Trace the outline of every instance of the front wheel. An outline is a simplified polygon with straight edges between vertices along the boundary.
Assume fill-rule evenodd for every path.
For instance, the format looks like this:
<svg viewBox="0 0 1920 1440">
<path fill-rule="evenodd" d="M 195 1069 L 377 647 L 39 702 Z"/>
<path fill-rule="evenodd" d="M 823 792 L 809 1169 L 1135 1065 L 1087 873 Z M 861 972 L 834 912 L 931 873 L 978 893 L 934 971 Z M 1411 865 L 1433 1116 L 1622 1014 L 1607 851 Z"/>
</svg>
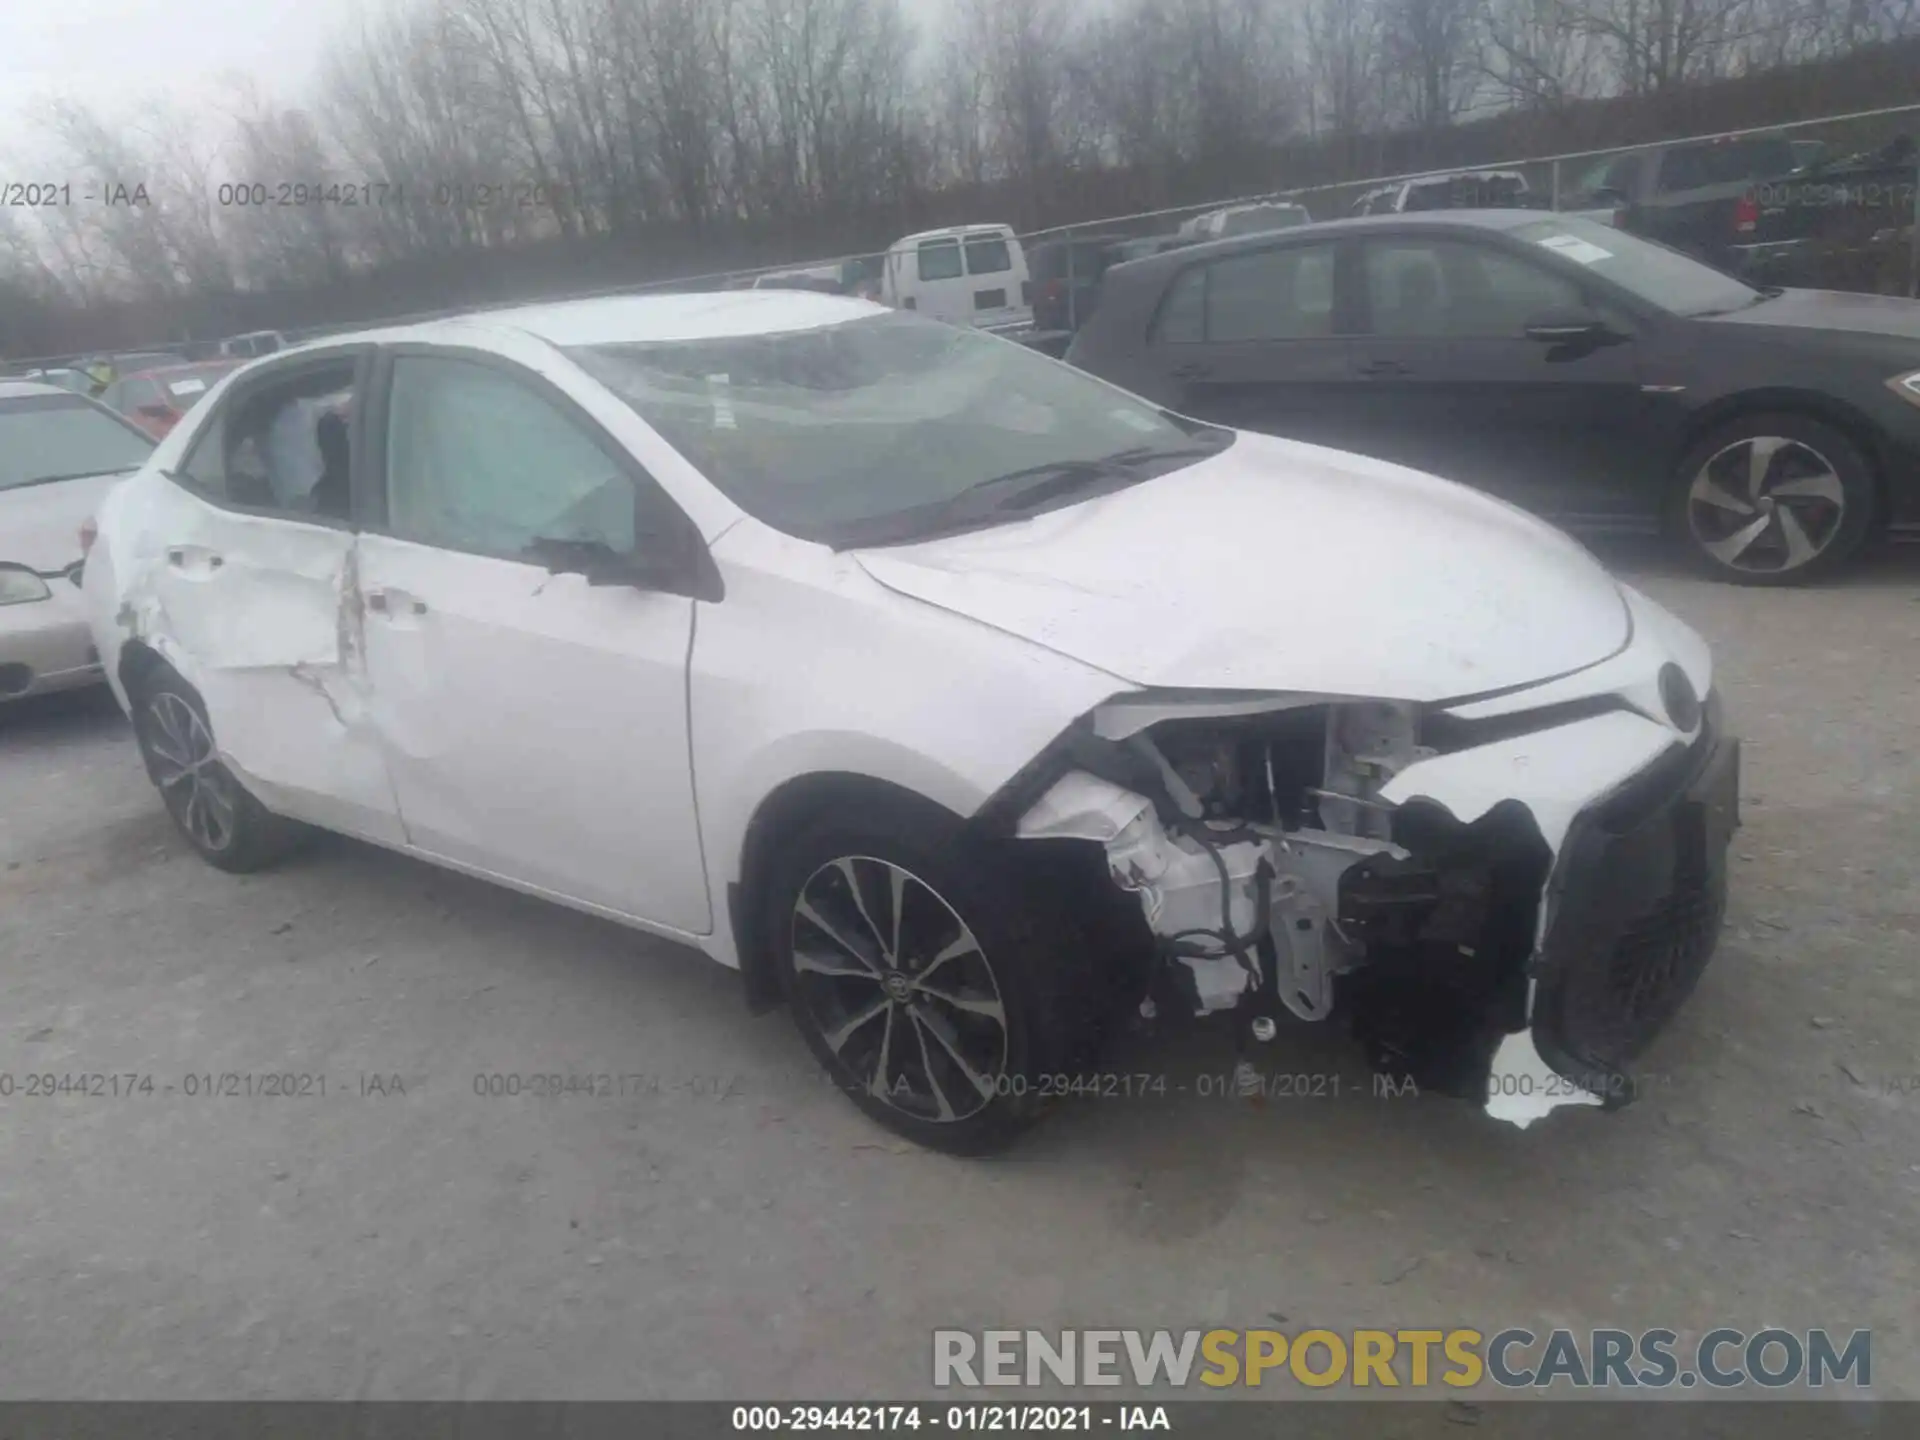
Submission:
<svg viewBox="0 0 1920 1440">
<path fill-rule="evenodd" d="M 1855 555 L 1874 521 L 1874 469 L 1858 444 L 1840 430 L 1809 417 L 1785 413 L 1742 417 L 1706 436 L 1683 460 L 1675 483 L 1671 521 L 1699 566 L 1718 579 L 1755 586 L 1797 585 L 1831 574 Z"/>
<path fill-rule="evenodd" d="M 935 825 L 828 820 L 799 834 L 779 858 L 767 896 L 767 930 L 795 1023 L 831 1079 L 869 1116 L 915 1142 L 950 1153 L 983 1154 L 1003 1148 L 1040 1115 L 1063 1074 L 1090 1053 L 1090 1018 L 1100 1013 L 1081 949 L 991 847 Z"/>
</svg>

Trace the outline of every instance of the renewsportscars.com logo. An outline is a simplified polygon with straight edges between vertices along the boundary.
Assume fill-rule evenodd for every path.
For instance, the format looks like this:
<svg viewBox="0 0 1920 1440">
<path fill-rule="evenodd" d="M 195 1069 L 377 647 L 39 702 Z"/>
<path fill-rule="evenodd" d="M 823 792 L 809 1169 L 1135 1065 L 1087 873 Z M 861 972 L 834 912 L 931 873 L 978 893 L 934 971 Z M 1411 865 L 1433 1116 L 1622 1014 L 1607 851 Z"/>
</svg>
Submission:
<svg viewBox="0 0 1920 1440">
<path fill-rule="evenodd" d="M 1850 1386 L 1863 1391 L 1871 1384 L 1871 1330 L 1851 1330 L 1842 1341 L 1826 1329 L 1713 1329 L 1686 1343 L 1671 1329 L 1534 1332 L 1517 1326 L 1487 1334 L 1475 1329 L 1237 1330 L 939 1330 L 933 1334 L 933 1383 L 937 1387 L 1121 1386 L 1212 1387 L 1474 1387 L 1485 1381 L 1509 1389 L 1629 1389 Z"/>
</svg>

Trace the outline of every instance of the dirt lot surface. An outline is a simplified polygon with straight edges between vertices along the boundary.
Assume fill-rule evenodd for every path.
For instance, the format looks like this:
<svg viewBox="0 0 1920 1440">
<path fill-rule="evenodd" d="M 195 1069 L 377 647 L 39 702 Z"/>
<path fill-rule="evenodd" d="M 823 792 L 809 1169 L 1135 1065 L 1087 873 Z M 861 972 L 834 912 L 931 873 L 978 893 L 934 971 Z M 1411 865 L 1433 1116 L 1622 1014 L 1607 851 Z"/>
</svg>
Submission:
<svg viewBox="0 0 1920 1440">
<path fill-rule="evenodd" d="M 1334 1034 L 1287 1032 L 1266 1054 L 1273 1071 L 1341 1077 L 1340 1095 L 1246 1104 L 1192 1093 L 1231 1057 L 1190 1037 L 1128 1044 L 1114 1068 L 1167 1073 L 1188 1095 L 1074 1102 L 1004 1160 L 961 1162 L 899 1146 L 824 1086 L 785 1016 L 749 1017 L 735 976 L 698 956 L 359 844 L 328 840 L 278 872 L 238 880 L 205 867 L 177 838 L 141 771 L 124 722 L 104 696 L 37 705 L 0 715 L 0 1070 L 14 1089 L 0 1104 L 0 1373 L 10 1397 L 824 1398 L 925 1393 L 935 1326 L 1369 1326 L 1872 1327 L 1875 1391 L 1920 1399 L 1920 1036 L 1914 943 L 1920 927 L 1920 560 L 1896 554 L 1837 587 L 1802 593 L 1718 589 L 1632 554 L 1608 557 L 1710 637 L 1733 724 L 1747 738 L 1745 814 L 1725 942 L 1692 1004 L 1645 1062 L 1653 1093 L 1617 1115 L 1565 1110 L 1525 1134 L 1440 1097 L 1374 1099 L 1358 1056 Z M 644 1076 L 623 1097 L 482 1097 L 475 1077 L 544 1074 Z M 324 1076 L 325 1097 L 189 1095 L 221 1075 Z M 33 1074 L 151 1076 L 152 1094 L 27 1096 Z"/>
</svg>

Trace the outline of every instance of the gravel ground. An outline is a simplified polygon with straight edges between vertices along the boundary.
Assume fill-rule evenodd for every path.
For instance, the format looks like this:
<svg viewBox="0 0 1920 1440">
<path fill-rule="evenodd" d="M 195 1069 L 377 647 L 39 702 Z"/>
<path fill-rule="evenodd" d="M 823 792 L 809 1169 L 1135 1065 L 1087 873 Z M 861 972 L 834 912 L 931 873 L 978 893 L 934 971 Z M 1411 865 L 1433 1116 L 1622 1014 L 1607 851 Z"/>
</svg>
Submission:
<svg viewBox="0 0 1920 1440">
<path fill-rule="evenodd" d="M 824 1087 L 785 1016 L 749 1017 L 734 976 L 699 956 L 368 847 L 328 840 L 278 872 L 237 880 L 206 867 L 173 835 L 111 701 L 97 696 L 19 707 L 0 718 L 0 1070 L 16 1087 L 0 1105 L 0 1376 L 10 1397 L 825 1398 L 925 1392 L 935 1326 L 1365 1326 L 1873 1327 L 1875 1391 L 1920 1398 L 1920 1074 L 1913 940 L 1919 926 L 1920 560 L 1890 555 L 1845 584 L 1805 593 L 1718 589 L 1631 554 L 1610 557 L 1714 641 L 1731 717 L 1750 745 L 1729 929 L 1697 997 L 1646 1062 L 1654 1093 L 1616 1116 L 1566 1110 L 1524 1134 L 1439 1097 L 1376 1099 L 1348 1046 L 1316 1031 L 1272 1052 L 1276 1070 L 1340 1074 L 1343 1096 L 1254 1104 L 1180 1097 L 1075 1102 L 1006 1159 L 965 1163 L 899 1146 Z M 623 1098 L 482 1098 L 475 1076 L 550 1072 L 649 1076 Z M 190 1098 L 189 1075 L 320 1074 L 326 1097 Z M 1198 1077 L 1229 1057 L 1193 1036 L 1133 1042 L 1115 1066 Z M 151 1075 L 152 1095 L 25 1097 L 28 1074 Z"/>
</svg>

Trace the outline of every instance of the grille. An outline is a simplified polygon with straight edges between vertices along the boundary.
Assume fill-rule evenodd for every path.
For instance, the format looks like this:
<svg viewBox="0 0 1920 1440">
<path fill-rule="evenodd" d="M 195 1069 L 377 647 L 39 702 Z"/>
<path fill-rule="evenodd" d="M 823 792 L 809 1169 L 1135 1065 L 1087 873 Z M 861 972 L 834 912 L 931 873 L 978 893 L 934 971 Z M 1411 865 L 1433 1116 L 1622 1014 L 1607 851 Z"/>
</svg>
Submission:
<svg viewBox="0 0 1920 1440">
<path fill-rule="evenodd" d="M 1542 1055 L 1563 1074 L 1619 1075 L 1686 1002 L 1716 947 L 1727 897 L 1724 854 L 1729 835 L 1727 809 L 1737 791 L 1737 750 L 1704 737 L 1694 747 L 1676 748 L 1602 806 L 1575 822 L 1564 858 L 1568 871 L 1561 904 L 1541 956 L 1535 1018 Z"/>
<path fill-rule="evenodd" d="M 1608 966 L 1609 989 L 1622 1027 L 1629 1030 L 1664 1024 L 1672 1007 L 1690 989 L 1715 946 L 1723 917 L 1723 893 L 1702 875 L 1684 877 L 1671 894 L 1631 922 L 1613 946 Z"/>
</svg>

